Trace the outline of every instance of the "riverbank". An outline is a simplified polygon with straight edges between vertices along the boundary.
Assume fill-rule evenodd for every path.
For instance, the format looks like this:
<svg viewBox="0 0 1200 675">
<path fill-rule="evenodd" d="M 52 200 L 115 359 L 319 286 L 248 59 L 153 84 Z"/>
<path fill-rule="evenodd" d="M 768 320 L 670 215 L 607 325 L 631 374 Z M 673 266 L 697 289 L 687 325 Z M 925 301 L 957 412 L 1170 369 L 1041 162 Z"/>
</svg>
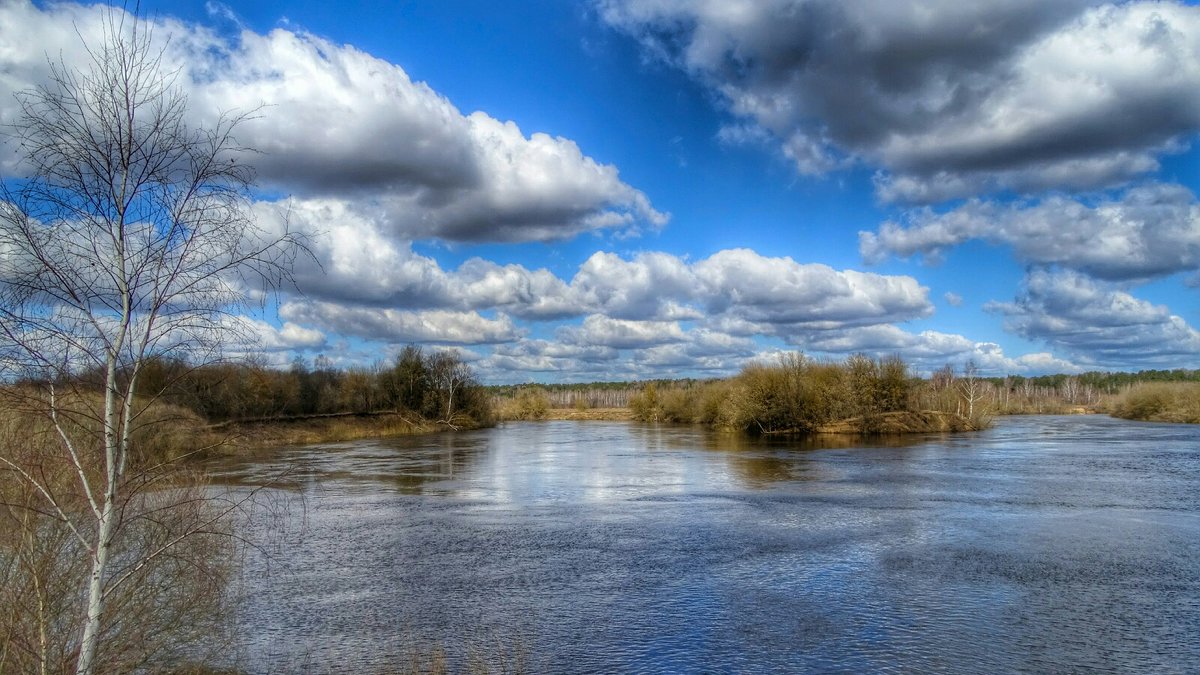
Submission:
<svg viewBox="0 0 1200 675">
<path fill-rule="evenodd" d="M 973 423 L 959 415 L 937 411 L 898 411 L 881 414 L 869 420 L 865 420 L 861 417 L 848 418 L 823 425 L 808 433 L 820 435 L 888 435 L 930 433 L 947 433 L 977 431 L 987 426 Z M 634 412 L 628 408 L 597 408 L 585 409 L 563 408 L 549 408 L 537 419 L 548 421 L 635 421 Z M 801 433 L 782 430 L 770 433 L 775 434 Z"/>
<path fill-rule="evenodd" d="M 881 414 L 868 420 L 861 417 L 850 418 L 819 426 L 814 430 L 817 435 L 892 435 L 934 433 L 953 433 L 978 431 L 990 426 L 990 422 L 982 419 L 973 421 L 956 414 L 937 411 L 896 411 Z"/>
<path fill-rule="evenodd" d="M 429 420 L 409 412 L 382 411 L 371 413 L 343 413 L 319 415 L 267 418 L 219 423 L 203 427 L 199 430 L 209 437 L 209 445 L 215 453 L 232 453 L 281 446 L 350 441 L 363 439 L 426 434 L 450 431 L 469 431 L 489 426 L 470 418 L 459 416 L 451 422 Z"/>
<path fill-rule="evenodd" d="M 585 409 L 565 408 L 551 408 L 546 410 L 544 419 L 560 421 L 633 421 L 633 412 L 628 408 L 589 408 Z"/>
<path fill-rule="evenodd" d="M 1111 406 L 1112 416 L 1124 419 L 1158 422 L 1200 424 L 1200 383 L 1181 382 L 1177 383 L 1158 382 L 1137 384 L 1122 393 Z"/>
</svg>

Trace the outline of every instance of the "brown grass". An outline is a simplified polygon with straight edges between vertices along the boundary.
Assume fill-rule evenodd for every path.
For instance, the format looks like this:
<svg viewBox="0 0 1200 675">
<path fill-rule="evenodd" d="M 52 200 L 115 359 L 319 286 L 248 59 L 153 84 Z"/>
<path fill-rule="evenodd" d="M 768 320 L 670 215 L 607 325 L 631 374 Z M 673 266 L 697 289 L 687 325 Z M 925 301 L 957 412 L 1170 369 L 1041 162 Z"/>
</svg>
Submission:
<svg viewBox="0 0 1200 675">
<path fill-rule="evenodd" d="M 549 401 L 545 390 L 539 387 L 522 387 L 513 396 L 496 399 L 492 404 L 493 411 L 498 420 L 505 421 L 546 419 L 549 409 Z"/>
<path fill-rule="evenodd" d="M 982 427 L 957 414 L 938 411 L 895 411 L 882 413 L 875 418 L 869 428 L 861 417 L 850 418 L 819 426 L 815 432 L 819 434 L 838 434 L 863 435 L 866 428 L 871 435 L 890 435 L 920 433 L 937 433 L 975 431 Z"/>
<path fill-rule="evenodd" d="M 1178 423 L 1200 423 L 1200 383 L 1186 382 L 1171 383 L 1165 382 L 1135 384 L 1117 397 L 1111 404 L 1111 414 L 1116 417 L 1136 420 Z"/>
<path fill-rule="evenodd" d="M 633 421 L 632 411 L 628 408 L 590 408 L 586 409 L 568 408 L 549 408 L 544 419 L 551 420 L 607 421 Z"/>
<path fill-rule="evenodd" d="M 114 534 L 114 577 L 110 579 L 97 672 L 156 672 L 192 653 L 198 654 L 225 639 L 225 583 L 237 558 L 227 504 L 205 491 L 203 477 L 186 470 L 162 470 L 156 460 L 186 446 L 188 426 L 198 421 L 167 406 L 151 407 L 141 419 L 161 418 L 161 424 L 140 429 L 134 439 L 142 448 L 153 447 L 155 455 L 138 454 L 123 482 L 120 521 Z M 87 536 L 94 524 L 77 471 L 82 471 L 93 488 L 103 483 L 104 460 L 101 443 L 95 438 L 86 396 L 59 401 L 73 406 L 78 416 L 64 421 L 81 463 L 77 470 L 47 415 L 32 411 L 34 401 L 27 396 L 20 405 L 0 408 L 0 454 L 6 461 L 0 469 L 0 672 L 71 672 L 77 654 L 91 555 L 85 543 L 73 536 L 67 519 Z M 46 499 L 43 490 L 54 496 L 55 507 Z M 121 577 L 128 583 L 112 586 Z"/>
<path fill-rule="evenodd" d="M 327 416 L 226 423 L 205 427 L 203 431 L 216 452 L 237 452 L 242 450 L 343 441 L 392 436 L 430 433 L 449 428 L 445 425 L 428 421 L 410 414 L 396 413 L 378 413 L 372 414 Z M 475 425 L 464 424 L 459 426 L 473 429 Z"/>
</svg>

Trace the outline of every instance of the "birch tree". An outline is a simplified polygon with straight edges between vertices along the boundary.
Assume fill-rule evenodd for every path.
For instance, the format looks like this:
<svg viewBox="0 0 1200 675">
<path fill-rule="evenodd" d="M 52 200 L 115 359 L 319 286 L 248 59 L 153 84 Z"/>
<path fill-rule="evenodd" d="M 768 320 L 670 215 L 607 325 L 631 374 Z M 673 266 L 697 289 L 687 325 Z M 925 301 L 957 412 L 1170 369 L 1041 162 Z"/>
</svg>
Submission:
<svg viewBox="0 0 1200 675">
<path fill-rule="evenodd" d="M 964 366 L 963 375 L 957 380 L 956 385 L 963 399 L 968 404 L 966 418 L 974 423 L 978 421 L 975 415 L 975 404 L 983 398 L 987 383 L 978 376 L 978 367 L 974 360 L 968 360 Z"/>
<path fill-rule="evenodd" d="M 41 503 L 38 509 L 65 524 L 86 554 L 89 572 L 81 600 L 86 606 L 79 630 L 77 673 L 96 671 L 107 598 L 129 577 L 114 570 L 112 557 L 127 502 L 132 438 L 140 408 L 160 392 L 142 392 L 138 377 L 147 361 L 164 355 L 202 360 L 216 354 L 238 324 L 235 318 L 249 290 L 268 289 L 287 279 L 291 262 L 303 243 L 289 232 L 264 232 L 247 215 L 253 174 L 233 133 L 248 117 L 227 113 L 198 128 L 189 124 L 187 99 L 146 24 L 119 9 L 108 13 L 102 43 L 86 45 L 90 59 L 80 68 L 52 61 L 48 82 L 18 95 L 19 114 L 8 132 L 10 146 L 18 148 L 20 175 L 6 177 L 0 197 L 0 363 L 10 381 L 34 382 L 58 437 L 58 450 L 73 469 L 74 493 L 82 496 L 78 505 L 10 452 L 0 458 L 0 464 L 31 487 Z M 93 413 L 63 389 L 85 372 L 99 374 L 102 405 Z M 78 432 L 92 416 L 101 431 L 92 439 Z M 121 560 L 123 570 L 137 567 L 137 561 Z"/>
</svg>

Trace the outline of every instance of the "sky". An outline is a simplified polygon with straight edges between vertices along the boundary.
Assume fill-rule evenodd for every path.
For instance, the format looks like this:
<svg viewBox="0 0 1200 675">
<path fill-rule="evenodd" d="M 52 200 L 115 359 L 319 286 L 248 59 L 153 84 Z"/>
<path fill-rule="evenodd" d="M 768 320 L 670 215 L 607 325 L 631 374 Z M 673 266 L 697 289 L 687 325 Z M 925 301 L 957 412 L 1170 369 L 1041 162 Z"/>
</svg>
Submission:
<svg viewBox="0 0 1200 675">
<path fill-rule="evenodd" d="M 720 377 L 791 350 L 819 358 L 899 354 L 919 373 L 972 361 L 988 375 L 1200 367 L 1200 6 L 1181 2 L 1057 0 L 597 0 L 346 2 L 142 0 L 140 7 L 189 101 L 189 120 L 203 127 L 225 111 L 258 111 L 237 130 L 258 176 L 251 216 L 266 229 L 287 226 L 310 235 L 313 258 L 298 261 L 295 284 L 240 319 L 259 339 L 240 348 L 278 366 L 323 355 L 342 367 L 390 361 L 406 343 L 456 351 L 489 383 Z M 103 6 L 0 0 L 0 122 L 13 121 L 16 93 L 44 81 L 50 59 L 83 65 L 82 41 L 100 36 Z M 16 149 L 0 146 L 0 176 L 20 178 Z"/>
</svg>

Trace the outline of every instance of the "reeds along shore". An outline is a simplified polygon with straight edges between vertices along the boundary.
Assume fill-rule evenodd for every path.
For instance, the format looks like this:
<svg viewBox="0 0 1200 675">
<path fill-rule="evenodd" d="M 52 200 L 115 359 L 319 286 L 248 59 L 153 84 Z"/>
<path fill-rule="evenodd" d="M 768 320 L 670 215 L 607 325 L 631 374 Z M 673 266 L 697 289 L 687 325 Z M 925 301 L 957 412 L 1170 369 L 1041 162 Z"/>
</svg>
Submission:
<svg viewBox="0 0 1200 675">
<path fill-rule="evenodd" d="M 1134 385 L 1125 390 L 1112 401 L 1109 407 L 1112 416 L 1126 419 L 1164 422 L 1200 424 L 1200 382 L 1147 382 Z"/>
</svg>

